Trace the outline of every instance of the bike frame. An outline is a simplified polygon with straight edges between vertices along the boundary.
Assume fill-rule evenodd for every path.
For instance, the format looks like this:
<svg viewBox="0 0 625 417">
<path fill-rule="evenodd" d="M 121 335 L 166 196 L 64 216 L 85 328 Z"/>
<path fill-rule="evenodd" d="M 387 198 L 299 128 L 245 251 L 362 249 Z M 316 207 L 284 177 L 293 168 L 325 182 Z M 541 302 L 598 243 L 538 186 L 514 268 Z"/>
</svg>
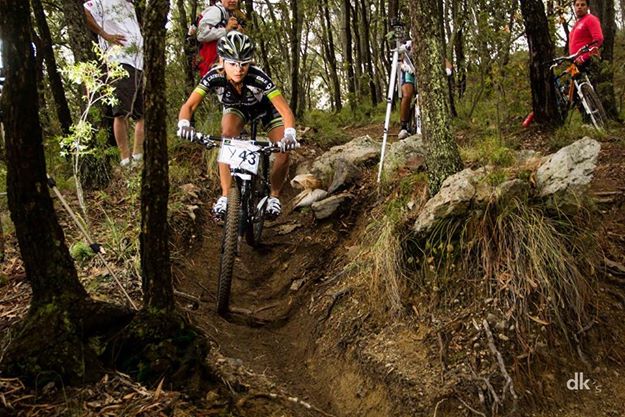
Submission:
<svg viewBox="0 0 625 417">
<path fill-rule="evenodd" d="M 594 92 L 594 89 L 587 75 L 579 70 L 576 64 L 573 63 L 565 70 L 560 74 L 554 78 L 554 81 L 559 81 L 568 75 L 569 87 L 566 96 L 567 101 L 566 106 L 567 113 L 576 103 L 576 98 L 581 102 L 586 112 L 591 118 L 594 124 L 596 124 L 596 119 L 589 106 L 582 90 L 582 85 L 588 85 Z M 553 69 L 557 64 L 554 64 L 551 69 Z M 556 82 L 556 88 L 559 86 Z"/>
<path fill-rule="evenodd" d="M 259 203 L 258 209 L 266 202 L 270 195 L 269 172 L 269 155 L 261 150 L 256 152 L 261 160 L 261 169 L 259 173 L 255 174 L 239 168 L 230 168 L 230 170 L 233 180 L 240 191 L 241 198 L 240 207 L 240 213 L 238 229 L 238 238 L 239 244 L 246 231 L 254 222 L 253 214 L 248 212 L 248 206 L 247 202 L 252 198 L 251 193 L 254 191 L 252 186 L 255 178 L 260 179 L 260 183 L 263 190 L 263 197 Z M 253 120 L 251 126 L 251 131 L 250 140 L 255 142 L 257 131 L 257 121 Z M 239 251 L 239 245 L 237 245 L 237 254 Z"/>
<path fill-rule="evenodd" d="M 583 47 L 576 53 L 572 55 L 557 58 L 549 62 L 550 66 L 549 68 L 553 74 L 554 69 L 563 62 L 570 62 L 567 68 L 558 75 L 553 75 L 553 82 L 555 87 L 558 91 L 558 96 L 566 99 L 565 103 L 561 103 L 559 98 L 557 104 L 560 110 L 561 116 L 566 119 L 569 111 L 578 101 L 582 104 L 584 111 L 590 118 L 594 126 L 599 129 L 601 118 L 597 118 L 595 113 L 589 104 L 588 99 L 584 94 L 583 87 L 586 85 L 591 93 L 596 96 L 595 90 L 586 73 L 581 71 L 575 61 L 580 55 L 597 49 L 593 42 Z M 562 91 L 560 82 L 564 77 L 568 77 L 569 84 L 568 91 Z"/>
</svg>

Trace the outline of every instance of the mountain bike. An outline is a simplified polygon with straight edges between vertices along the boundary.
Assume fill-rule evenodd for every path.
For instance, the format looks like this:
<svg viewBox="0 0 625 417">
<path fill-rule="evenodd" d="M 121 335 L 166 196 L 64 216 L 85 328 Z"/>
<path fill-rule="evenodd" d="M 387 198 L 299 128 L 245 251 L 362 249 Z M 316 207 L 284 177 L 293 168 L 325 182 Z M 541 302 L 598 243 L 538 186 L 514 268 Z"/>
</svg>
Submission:
<svg viewBox="0 0 625 417">
<path fill-rule="evenodd" d="M 266 214 L 267 202 L 270 195 L 269 172 L 269 155 L 274 152 L 280 152 L 280 147 L 268 141 L 256 140 L 256 122 L 253 122 L 250 137 L 242 136 L 234 138 L 206 135 L 196 132 L 192 142 L 201 144 L 209 149 L 220 145 L 219 162 L 228 163 L 233 178 L 232 185 L 228 193 L 227 207 L 224 222 L 217 292 L 217 313 L 223 316 L 228 313 L 234 262 L 239 253 L 240 243 L 244 237 L 249 246 L 256 247 L 260 244 Z"/>
<path fill-rule="evenodd" d="M 607 116 L 599 98 L 586 73 L 574 62 L 576 58 L 582 54 L 598 49 L 590 44 L 583 47 L 575 54 L 556 58 L 548 62 L 553 75 L 552 81 L 554 84 L 558 109 L 562 120 L 566 120 L 570 111 L 573 106 L 577 106 L 581 112 L 585 113 L 592 123 L 595 128 L 600 131 L 605 129 L 607 125 Z M 558 75 L 552 71 L 564 62 L 570 62 L 567 68 Z"/>
</svg>

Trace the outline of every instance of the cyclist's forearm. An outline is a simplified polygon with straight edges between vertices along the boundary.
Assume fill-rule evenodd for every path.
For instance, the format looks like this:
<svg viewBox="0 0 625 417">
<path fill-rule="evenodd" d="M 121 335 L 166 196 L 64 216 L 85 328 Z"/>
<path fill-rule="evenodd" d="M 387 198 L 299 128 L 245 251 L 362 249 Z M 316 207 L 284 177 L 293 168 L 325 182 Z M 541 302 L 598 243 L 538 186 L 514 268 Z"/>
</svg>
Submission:
<svg viewBox="0 0 625 417">
<path fill-rule="evenodd" d="M 279 94 L 271 99 L 271 102 L 282 117 L 284 124 L 285 128 L 295 128 L 295 117 L 286 100 L 281 94 Z"/>
<path fill-rule="evenodd" d="M 199 94 L 194 92 L 185 103 L 181 106 L 178 119 L 181 120 L 190 120 L 192 116 L 202 100 L 203 97 Z"/>
</svg>

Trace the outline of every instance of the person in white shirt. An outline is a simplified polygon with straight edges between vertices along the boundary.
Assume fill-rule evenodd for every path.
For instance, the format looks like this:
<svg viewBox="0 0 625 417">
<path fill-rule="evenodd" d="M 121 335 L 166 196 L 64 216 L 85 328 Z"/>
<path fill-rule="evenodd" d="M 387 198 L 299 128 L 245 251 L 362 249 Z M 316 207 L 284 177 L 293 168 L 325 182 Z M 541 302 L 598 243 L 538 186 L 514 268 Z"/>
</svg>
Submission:
<svg viewBox="0 0 625 417">
<path fill-rule="evenodd" d="M 90 0 L 83 3 L 89 29 L 98 35 L 100 47 L 106 54 L 108 62 L 117 62 L 128 72 L 128 77 L 114 82 L 115 92 L 118 102 L 113 108 L 114 124 L 114 134 L 120 154 L 121 165 L 125 167 L 131 165 L 131 157 L 128 138 L 128 118 L 132 117 L 136 121 L 134 135 L 134 144 L 132 154 L 132 163 L 142 161 L 143 153 L 144 128 L 143 109 L 143 39 L 132 0 Z"/>
</svg>

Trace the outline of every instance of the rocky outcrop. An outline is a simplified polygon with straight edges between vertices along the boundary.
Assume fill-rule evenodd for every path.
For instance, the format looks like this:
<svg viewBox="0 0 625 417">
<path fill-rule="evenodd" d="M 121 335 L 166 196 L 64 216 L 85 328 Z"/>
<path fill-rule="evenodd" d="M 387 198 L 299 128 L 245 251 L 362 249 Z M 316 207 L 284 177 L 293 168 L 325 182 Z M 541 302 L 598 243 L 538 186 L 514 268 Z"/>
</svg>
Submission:
<svg viewBox="0 0 625 417">
<path fill-rule="evenodd" d="M 579 205 L 579 194 L 585 190 L 592 178 L 601 145 L 596 141 L 586 137 L 570 145 L 547 157 L 541 159 L 535 153 L 519 155 L 517 160 L 524 164 L 530 160 L 537 161 L 535 174 L 526 179 L 514 178 L 493 184 L 488 177 L 495 172 L 494 167 L 485 167 L 478 169 L 466 169 L 447 178 L 443 183 L 440 191 L 427 202 L 420 211 L 413 226 L 414 232 L 421 236 L 427 235 L 440 222 L 451 217 L 464 215 L 469 209 L 480 209 L 493 202 L 509 200 L 513 198 L 524 200 L 531 198 L 543 199 L 548 206 L 557 196 L 558 208 L 566 210 L 575 210 Z"/>
</svg>

